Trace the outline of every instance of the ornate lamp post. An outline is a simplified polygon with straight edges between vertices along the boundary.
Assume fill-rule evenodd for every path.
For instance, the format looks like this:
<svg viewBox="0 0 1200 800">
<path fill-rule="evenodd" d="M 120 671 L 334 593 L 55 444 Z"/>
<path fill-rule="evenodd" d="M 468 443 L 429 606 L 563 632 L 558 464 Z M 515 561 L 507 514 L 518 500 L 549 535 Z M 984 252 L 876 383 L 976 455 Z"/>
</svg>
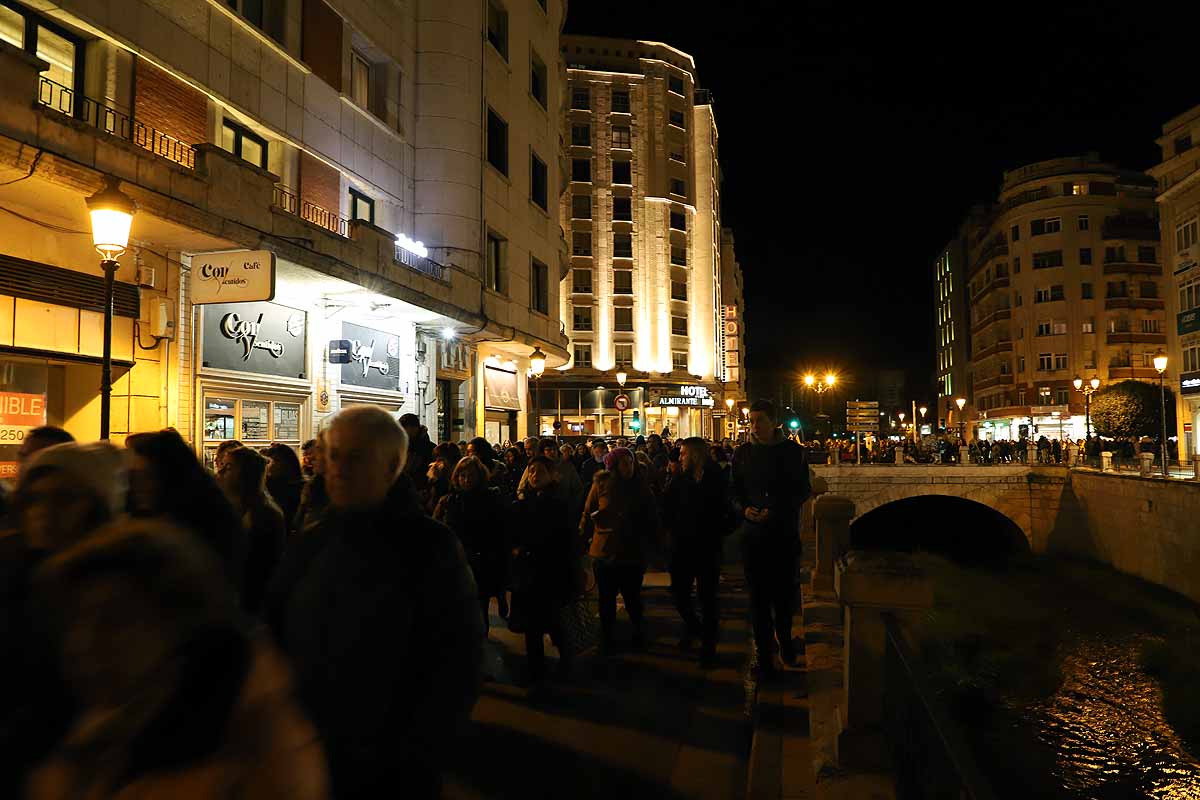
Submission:
<svg viewBox="0 0 1200 800">
<path fill-rule="evenodd" d="M 540 426 L 540 400 L 539 393 L 540 379 L 544 373 L 546 362 L 546 354 L 536 346 L 529 357 L 530 365 L 530 374 L 534 381 L 534 420 L 532 426 L 535 436 L 541 437 Z"/>
<path fill-rule="evenodd" d="M 1082 378 L 1078 376 L 1073 379 L 1073 384 L 1075 389 L 1083 394 L 1085 398 L 1085 425 L 1086 437 L 1085 442 L 1090 443 L 1090 396 L 1099 388 L 1101 381 L 1095 374 L 1086 384 Z"/>
<path fill-rule="evenodd" d="M 91 220 L 94 247 L 102 257 L 101 266 L 104 273 L 105 291 L 102 368 L 100 394 L 101 406 L 100 439 L 108 440 L 110 431 L 110 412 L 112 385 L 111 365 L 113 302 L 115 274 L 119 265 L 116 259 L 127 250 L 130 233 L 132 216 L 137 211 L 135 202 L 119 190 L 119 179 L 108 175 L 105 187 L 85 200 Z"/>
<path fill-rule="evenodd" d="M 954 400 L 960 414 L 960 440 L 965 441 L 965 421 L 962 415 L 966 402 L 966 398 L 960 397 Z"/>
<path fill-rule="evenodd" d="M 1153 358 L 1154 367 L 1160 376 L 1160 404 L 1161 434 L 1160 445 L 1163 477 L 1168 478 L 1167 444 L 1166 435 L 1165 400 L 1165 389 L 1164 376 L 1168 362 L 1168 357 L 1161 348 Z"/>
<path fill-rule="evenodd" d="M 628 374 L 623 370 L 619 370 L 616 374 L 616 379 L 620 388 L 620 393 L 623 393 L 628 376 Z M 624 421 L 623 419 L 624 409 L 619 407 L 619 431 L 618 436 L 622 438 L 625 434 L 624 429 Z"/>
</svg>

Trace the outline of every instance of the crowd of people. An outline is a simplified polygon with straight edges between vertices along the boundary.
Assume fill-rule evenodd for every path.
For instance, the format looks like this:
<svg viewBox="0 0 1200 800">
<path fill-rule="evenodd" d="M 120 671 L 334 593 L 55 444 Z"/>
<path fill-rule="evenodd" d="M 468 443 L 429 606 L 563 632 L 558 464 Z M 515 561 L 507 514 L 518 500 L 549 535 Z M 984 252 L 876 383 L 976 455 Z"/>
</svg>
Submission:
<svg viewBox="0 0 1200 800">
<path fill-rule="evenodd" d="M 648 646 L 641 589 L 647 568 L 659 561 L 669 569 L 684 649 L 698 648 L 701 666 L 714 665 L 719 635 L 718 589 L 724 538 L 739 528 L 760 671 L 796 661 L 791 638 L 800 508 L 810 491 L 805 452 L 778 430 L 774 405 L 761 400 L 750 407 L 750 440 L 742 444 L 652 436 L 565 445 L 547 437 L 499 447 L 483 439 L 435 445 L 414 414 L 398 419 L 374 405 L 346 409 L 298 453 L 282 443 L 261 450 L 223 441 L 209 471 L 175 429 L 130 435 L 121 449 L 107 442 L 77 443 L 62 428 L 40 427 L 25 436 L 0 538 L 0 634 L 6 645 L 0 668 L 0 796 L 38 798 L 321 797 L 439 796 L 442 771 L 478 697 L 491 611 L 526 640 L 526 683 L 540 687 L 547 678 L 545 637 L 559 650 L 554 677 L 566 678 L 582 645 L 580 609 L 593 581 L 598 600 L 599 655 L 616 652 L 617 595 L 623 598 L 634 650 Z"/>
</svg>

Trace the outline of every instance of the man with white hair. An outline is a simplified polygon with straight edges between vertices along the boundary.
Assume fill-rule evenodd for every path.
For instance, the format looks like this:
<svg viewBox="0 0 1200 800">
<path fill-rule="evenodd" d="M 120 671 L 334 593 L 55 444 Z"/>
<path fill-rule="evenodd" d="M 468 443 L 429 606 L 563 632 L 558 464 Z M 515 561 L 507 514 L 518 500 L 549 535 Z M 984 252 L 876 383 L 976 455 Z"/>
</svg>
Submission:
<svg viewBox="0 0 1200 800">
<path fill-rule="evenodd" d="M 457 537 L 442 525 L 424 516 L 403 470 L 407 446 L 406 433 L 386 411 L 376 406 L 357 406 L 340 413 L 328 429 L 325 477 L 331 511 L 291 547 L 277 573 L 267 600 L 267 620 L 294 667 L 300 698 L 320 731 L 329 760 L 334 796 L 341 798 L 392 796 L 439 798 L 442 766 L 459 726 L 466 721 L 479 693 L 483 630 L 474 579 Z"/>
</svg>

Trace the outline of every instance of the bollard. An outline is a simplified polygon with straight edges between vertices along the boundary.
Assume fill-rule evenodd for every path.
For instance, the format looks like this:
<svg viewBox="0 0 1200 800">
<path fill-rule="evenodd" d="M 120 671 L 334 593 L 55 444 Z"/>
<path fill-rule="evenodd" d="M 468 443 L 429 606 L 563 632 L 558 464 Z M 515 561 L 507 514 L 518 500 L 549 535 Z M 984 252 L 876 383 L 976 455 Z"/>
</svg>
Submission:
<svg viewBox="0 0 1200 800">
<path fill-rule="evenodd" d="M 901 448 L 897 447 L 894 451 L 894 463 L 897 465 L 904 465 L 904 453 Z"/>
<path fill-rule="evenodd" d="M 846 497 L 825 494 L 818 497 L 813 506 L 813 513 L 816 538 L 816 555 L 812 578 L 812 589 L 817 590 L 832 591 L 834 583 L 834 564 L 845 552 L 849 546 L 849 526 L 855 512 L 855 503 Z"/>
<path fill-rule="evenodd" d="M 1140 467 L 1140 477 L 1151 477 L 1154 471 L 1154 465 L 1155 453 L 1139 453 Z"/>
<path fill-rule="evenodd" d="M 968 446 L 959 446 L 959 462 L 960 466 L 966 466 L 969 462 L 969 455 L 970 451 Z"/>
<path fill-rule="evenodd" d="M 933 584 L 908 554 L 882 551 L 851 551 L 836 564 L 835 589 L 844 609 L 844 647 L 842 708 L 840 712 L 841 726 L 838 737 L 837 758 L 839 766 L 875 766 L 885 749 L 881 745 L 884 710 L 883 698 L 886 633 L 883 614 L 893 611 L 918 611 L 933 606 Z"/>
<path fill-rule="evenodd" d="M 1101 457 L 1101 469 L 1105 472 L 1110 472 L 1114 471 L 1113 464 L 1113 452 L 1109 451 L 1102 451 L 1100 455 Z"/>
<path fill-rule="evenodd" d="M 1026 464 L 1033 465 L 1038 463 L 1038 452 L 1036 444 L 1031 441 L 1027 444 L 1026 451 Z"/>
</svg>

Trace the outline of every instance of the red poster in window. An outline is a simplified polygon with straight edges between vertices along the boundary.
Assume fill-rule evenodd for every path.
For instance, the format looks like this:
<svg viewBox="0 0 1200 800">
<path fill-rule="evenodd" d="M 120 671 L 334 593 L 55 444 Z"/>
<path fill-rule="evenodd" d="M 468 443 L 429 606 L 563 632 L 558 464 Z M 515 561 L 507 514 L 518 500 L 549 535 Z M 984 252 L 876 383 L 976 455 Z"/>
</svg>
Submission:
<svg viewBox="0 0 1200 800">
<path fill-rule="evenodd" d="M 7 455 L 11 453 L 15 455 L 15 448 L 21 444 L 27 432 L 33 428 L 46 424 L 46 395 L 40 394 L 9 392 L 0 392 L 0 451 Z M 17 473 L 17 461 L 0 461 L 0 478 L 15 477 Z"/>
</svg>

